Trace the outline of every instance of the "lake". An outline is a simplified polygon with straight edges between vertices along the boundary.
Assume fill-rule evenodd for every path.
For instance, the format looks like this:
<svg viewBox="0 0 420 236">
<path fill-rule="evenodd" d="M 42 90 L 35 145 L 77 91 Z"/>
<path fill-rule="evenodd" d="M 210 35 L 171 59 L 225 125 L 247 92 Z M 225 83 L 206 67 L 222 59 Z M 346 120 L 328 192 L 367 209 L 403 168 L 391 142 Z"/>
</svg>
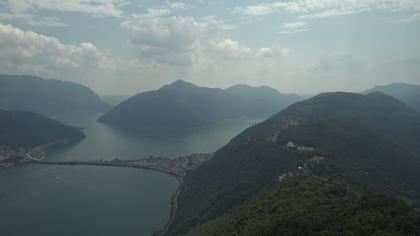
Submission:
<svg viewBox="0 0 420 236">
<path fill-rule="evenodd" d="M 62 236 L 123 235 L 147 236 L 162 227 L 168 219 L 170 210 L 170 199 L 177 187 L 178 183 L 174 177 L 161 173 L 148 170 L 113 167 L 71 166 L 55 166 L 27 165 L 0 171 L 0 234 L 9 236 L 22 235 Z M 120 131 L 101 123 L 96 122 L 97 115 L 83 117 L 69 117 L 60 120 L 64 123 L 82 127 L 87 137 L 77 144 L 51 151 L 46 158 L 52 160 L 85 160 L 136 159 L 148 157 L 149 155 L 171 157 L 192 153 L 212 152 L 221 147 L 237 134 L 259 121 L 227 121 L 198 129 L 186 136 L 173 138 L 168 135 L 159 139 L 135 136 Z"/>
</svg>

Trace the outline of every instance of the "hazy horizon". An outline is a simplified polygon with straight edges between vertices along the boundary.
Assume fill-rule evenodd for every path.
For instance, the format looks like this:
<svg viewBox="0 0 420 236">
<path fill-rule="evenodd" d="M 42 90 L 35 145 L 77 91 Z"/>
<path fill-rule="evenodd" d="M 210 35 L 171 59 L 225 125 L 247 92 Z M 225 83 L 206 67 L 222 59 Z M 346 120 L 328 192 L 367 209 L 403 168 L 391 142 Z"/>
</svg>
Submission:
<svg viewBox="0 0 420 236">
<path fill-rule="evenodd" d="M 312 94 L 328 91 L 342 91 L 359 92 L 376 86 L 397 82 L 420 84 L 420 43 L 420 2 L 415 0 L 345 1 L 332 0 L 297 1 L 178 1 L 72 0 L 64 2 L 52 0 L 8 0 L 0 4 L 0 72 L 10 74 L 27 74 L 76 82 L 90 87 L 99 94 L 110 95 L 131 95 L 144 91 L 156 89 L 179 79 L 185 80 L 200 86 L 225 88 L 235 84 L 266 85 L 285 93 Z"/>
<path fill-rule="evenodd" d="M 34 236 L 176 236 L 379 235 L 420 235 L 420 0 L 66 0 L 0 0 L 0 225 L 3 236 Z"/>
</svg>

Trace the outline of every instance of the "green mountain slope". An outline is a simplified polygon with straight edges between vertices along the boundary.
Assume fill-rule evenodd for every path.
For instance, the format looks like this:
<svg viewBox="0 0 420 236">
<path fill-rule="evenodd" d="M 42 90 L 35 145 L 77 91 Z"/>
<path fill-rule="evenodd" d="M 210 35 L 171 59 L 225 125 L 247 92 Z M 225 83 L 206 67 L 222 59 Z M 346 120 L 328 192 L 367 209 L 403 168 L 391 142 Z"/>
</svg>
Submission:
<svg viewBox="0 0 420 236">
<path fill-rule="evenodd" d="M 33 76 L 8 75 L 0 74 L 0 109 L 9 110 L 15 110 L 30 111 L 42 114 L 46 116 L 56 116 L 68 113 L 92 113 L 105 112 L 110 106 L 104 102 L 89 88 L 79 84 L 52 79 L 48 80 Z"/>
<path fill-rule="evenodd" d="M 118 105 L 112 110 L 98 119 L 100 121 L 122 129 L 128 130 L 139 133 L 164 133 L 169 134 L 181 132 L 188 132 L 190 129 L 226 119 L 251 118 L 267 117 L 296 101 L 300 98 L 295 95 L 284 95 L 273 89 L 270 89 L 270 94 L 263 93 L 269 88 L 264 87 L 260 88 L 256 88 L 247 86 L 233 87 L 227 90 L 199 87 L 184 81 L 177 81 L 158 90 L 141 93 L 132 97 Z"/>
<path fill-rule="evenodd" d="M 252 198 L 281 175 L 294 170 L 316 157 L 322 157 L 322 161 L 309 170 L 314 175 L 330 177 L 371 190 L 380 191 L 403 198 L 412 204 L 418 204 L 420 197 L 420 158 L 419 154 L 420 114 L 413 111 L 404 104 L 389 96 L 378 93 L 366 95 L 339 92 L 322 94 L 308 100 L 296 103 L 265 121 L 246 130 L 237 136 L 228 144 L 216 152 L 214 158 L 190 173 L 184 179 L 184 184 L 178 199 L 178 210 L 167 235 L 181 235 L 196 226 L 223 215 Z M 294 145 L 288 146 L 291 141 Z"/>
<path fill-rule="evenodd" d="M 190 231 L 187 236 L 239 235 L 244 236 L 251 236 L 255 235 L 264 236 L 282 235 L 286 236 L 339 235 L 379 235 L 401 236 L 406 235 L 420 235 L 420 214 L 402 202 L 383 194 L 369 193 L 340 182 L 318 177 L 310 177 L 296 176 L 284 180 L 281 184 L 275 183 L 257 197 L 233 212 Z"/>
<path fill-rule="evenodd" d="M 19 111 L 8 111 L 0 110 L 0 145 L 8 146 L 12 148 L 28 148 L 37 146 L 64 139 L 71 141 L 69 142 L 81 140 L 85 137 L 83 133 L 79 129 L 69 126 L 64 125 L 54 120 L 45 117 L 36 113 Z"/>
</svg>

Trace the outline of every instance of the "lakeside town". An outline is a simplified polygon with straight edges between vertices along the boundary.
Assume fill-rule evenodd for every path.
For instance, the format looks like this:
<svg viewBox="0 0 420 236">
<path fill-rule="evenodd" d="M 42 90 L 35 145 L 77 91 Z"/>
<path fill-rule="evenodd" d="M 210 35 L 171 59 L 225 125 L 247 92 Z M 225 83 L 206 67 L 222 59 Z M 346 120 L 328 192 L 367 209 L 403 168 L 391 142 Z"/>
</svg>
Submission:
<svg viewBox="0 0 420 236">
<path fill-rule="evenodd" d="M 183 156 L 178 157 L 173 159 L 164 157 L 157 157 L 151 156 L 147 158 L 143 159 L 131 160 L 121 160 L 117 158 L 110 160 L 101 160 L 103 159 L 88 161 L 46 161 L 33 159 L 33 164 L 60 165 L 79 165 L 100 166 L 104 166 L 127 167 L 149 169 L 169 174 L 174 176 L 180 178 L 184 177 L 189 170 L 195 169 L 213 157 L 213 153 L 207 153 L 203 154 L 191 154 Z"/>
<path fill-rule="evenodd" d="M 3 169 L 15 166 L 26 163 L 32 161 L 26 157 L 26 153 L 25 149 L 21 148 L 17 150 L 15 150 L 6 146 L 2 145 L 0 145 L 0 169 Z"/>
<path fill-rule="evenodd" d="M 21 148 L 15 149 L 2 145 L 0 145 L 0 169 L 3 169 L 33 162 L 34 161 L 39 161 L 43 159 L 46 155 L 48 149 L 53 147 L 57 145 L 64 145 L 68 143 L 68 140 L 58 140 L 53 142 L 35 147 L 30 149 Z"/>
<path fill-rule="evenodd" d="M 43 161 L 43 159 L 47 153 L 47 149 L 58 144 L 65 144 L 65 141 L 61 140 L 52 143 L 40 146 L 27 150 L 20 148 L 17 151 L 6 146 L 0 146 L 0 169 L 7 168 L 24 164 L 38 164 L 61 165 L 84 165 L 107 166 L 129 167 L 151 169 L 173 175 L 177 177 L 183 177 L 190 170 L 195 169 L 213 157 L 213 153 L 197 153 L 181 156 L 171 159 L 172 158 L 149 156 L 148 158 L 133 160 L 121 160 L 117 158 L 113 160 L 102 160 L 102 159 L 90 161 Z"/>
<path fill-rule="evenodd" d="M 144 167 L 149 167 L 171 173 L 171 174 L 182 177 L 187 173 L 187 171 L 195 169 L 200 166 L 205 162 L 209 160 L 213 157 L 213 153 L 195 153 L 192 154 L 181 156 L 174 159 L 163 157 L 158 157 L 150 156 L 149 158 L 130 161 L 127 161 L 127 163 Z"/>
</svg>

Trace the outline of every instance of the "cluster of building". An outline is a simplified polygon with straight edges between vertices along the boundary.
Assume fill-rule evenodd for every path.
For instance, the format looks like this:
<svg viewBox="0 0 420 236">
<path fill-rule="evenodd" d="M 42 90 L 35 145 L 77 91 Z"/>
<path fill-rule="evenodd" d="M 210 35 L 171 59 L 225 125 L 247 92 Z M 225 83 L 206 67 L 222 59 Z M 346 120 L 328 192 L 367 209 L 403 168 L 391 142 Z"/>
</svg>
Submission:
<svg viewBox="0 0 420 236">
<path fill-rule="evenodd" d="M 312 152 L 316 149 L 315 148 L 311 147 L 308 147 L 296 144 L 293 142 L 288 142 L 286 145 L 287 148 L 299 151 L 306 152 Z"/>
<path fill-rule="evenodd" d="M 275 123 L 278 128 L 284 129 L 292 127 L 296 127 L 300 125 L 305 122 L 305 119 L 299 117 L 287 116 L 281 116 L 276 119 L 279 119 Z"/>
<path fill-rule="evenodd" d="M 31 158 L 32 159 L 40 160 L 45 156 L 47 152 L 46 148 L 36 148 L 31 150 L 25 155 L 29 155 Z"/>
<path fill-rule="evenodd" d="M 3 145 L 0 145 L 0 169 L 15 166 L 17 165 L 26 163 L 36 159 L 39 160 L 46 152 L 45 150 L 41 148 L 37 148 L 29 151 L 27 152 L 25 148 L 20 148 L 16 150 Z"/>
<path fill-rule="evenodd" d="M 325 160 L 325 157 L 317 156 L 315 156 L 311 158 L 306 160 L 303 164 L 303 165 L 298 166 L 296 170 L 288 172 L 283 174 L 278 177 L 278 182 L 281 183 L 287 178 L 289 177 L 296 176 L 307 176 L 312 175 L 312 171 L 315 166 L 319 164 L 324 160 Z"/>
<path fill-rule="evenodd" d="M 0 145 L 0 169 L 5 168 L 12 166 L 13 166 L 13 164 L 10 160 L 16 156 L 17 154 L 17 152 L 6 146 Z"/>
<path fill-rule="evenodd" d="M 277 142 L 279 134 L 279 132 L 276 132 L 274 135 L 266 137 L 265 140 L 267 143 L 273 143 Z"/>
<path fill-rule="evenodd" d="M 185 176 L 187 171 L 195 169 L 213 157 L 213 153 L 206 153 L 204 154 L 192 154 L 178 157 L 174 159 L 167 158 L 163 157 L 156 157 L 150 156 L 150 158 L 137 160 L 129 161 L 130 164 L 136 165 L 140 167 L 148 168 L 158 170 L 172 174 L 181 177 Z"/>
</svg>

